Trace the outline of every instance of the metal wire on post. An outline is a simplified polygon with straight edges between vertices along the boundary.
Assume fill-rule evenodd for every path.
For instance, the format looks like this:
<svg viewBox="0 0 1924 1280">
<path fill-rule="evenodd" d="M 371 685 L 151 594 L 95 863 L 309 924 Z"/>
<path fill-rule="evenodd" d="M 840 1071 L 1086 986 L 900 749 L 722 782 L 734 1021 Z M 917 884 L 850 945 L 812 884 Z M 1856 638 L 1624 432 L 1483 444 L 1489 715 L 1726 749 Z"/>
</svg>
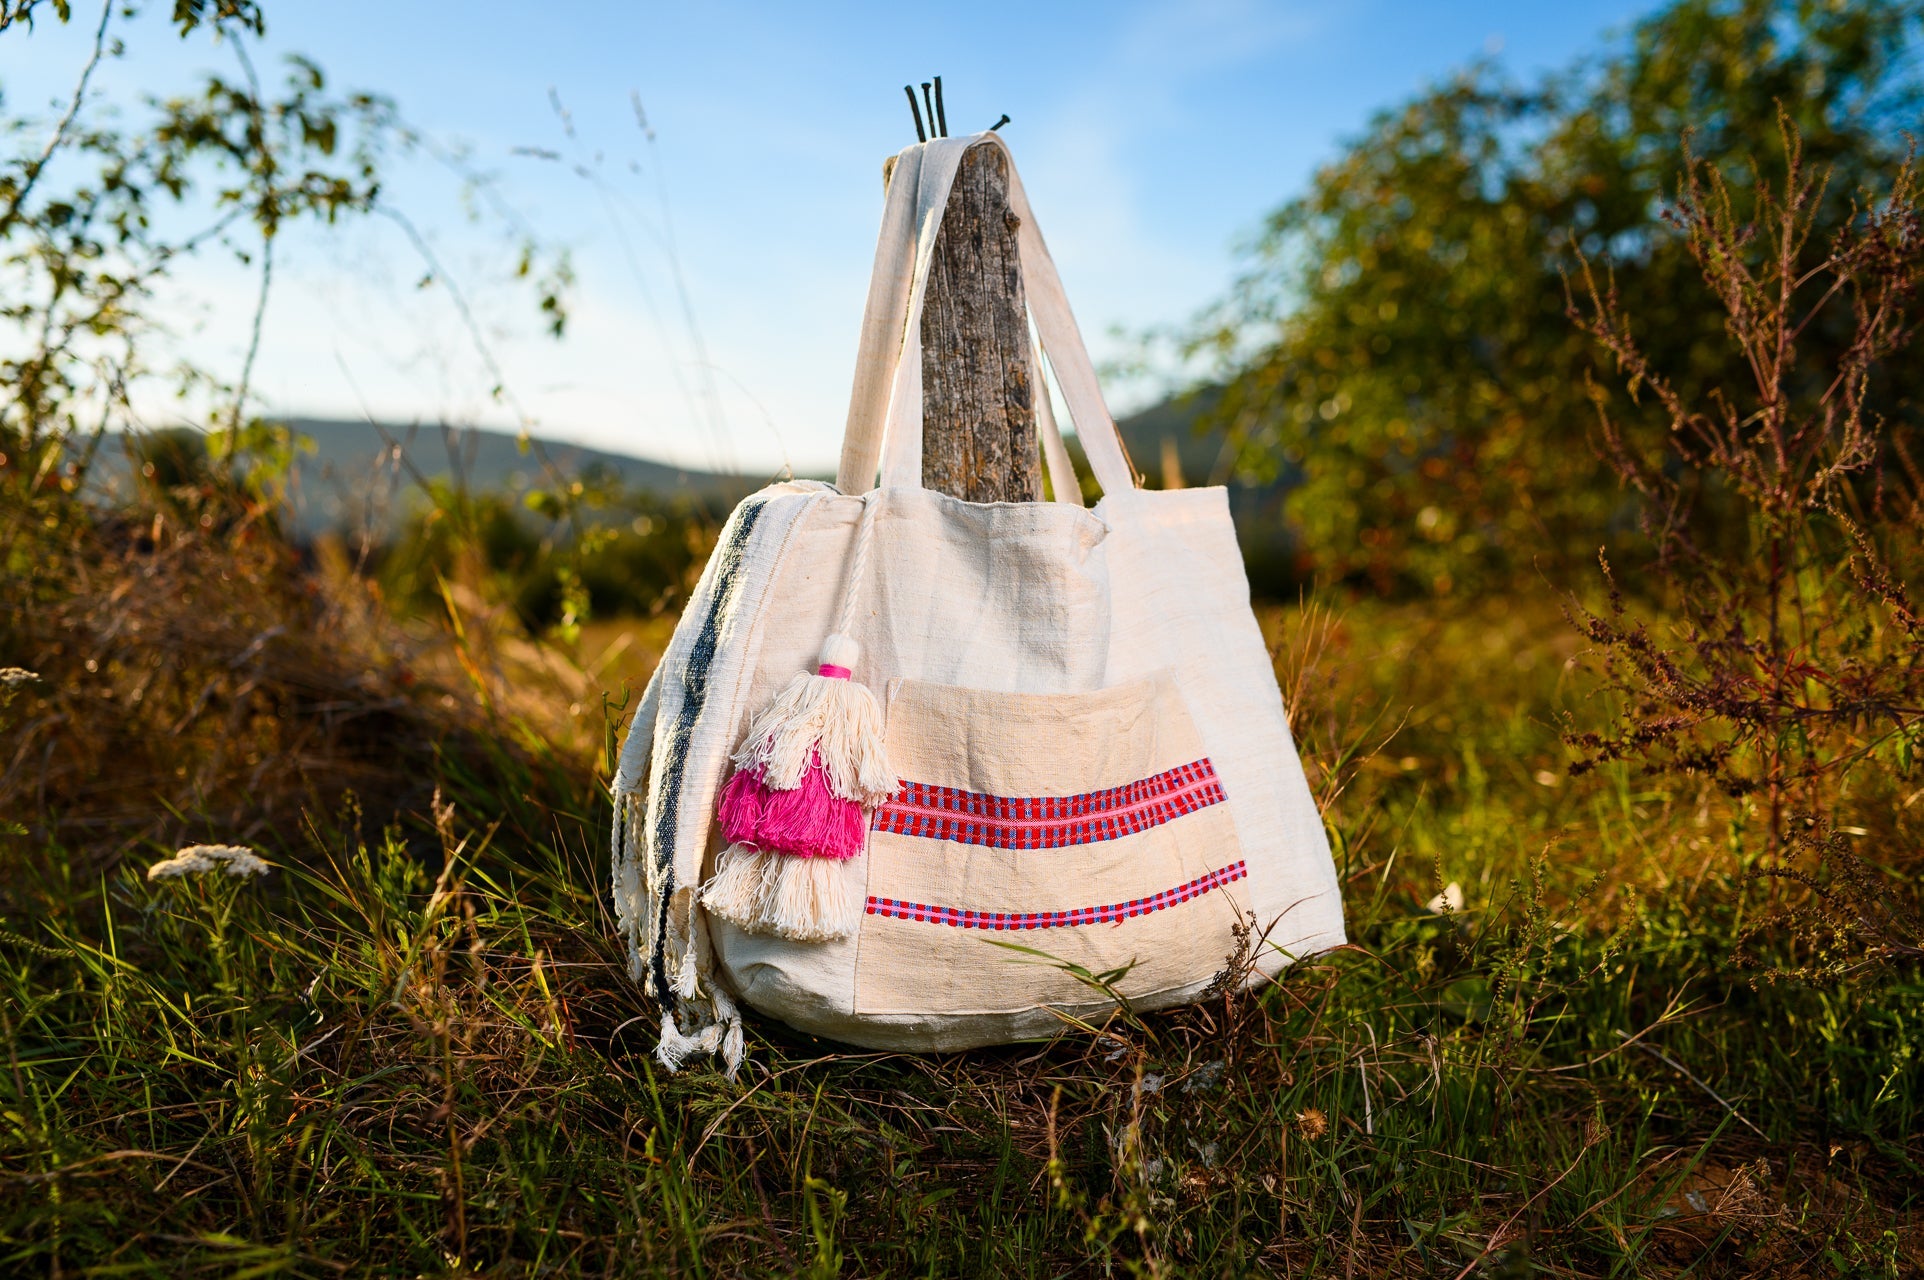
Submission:
<svg viewBox="0 0 1924 1280">
<path fill-rule="evenodd" d="M 908 97 L 918 142 L 926 143 L 934 138 L 945 138 L 950 136 L 947 125 L 942 76 L 935 76 L 928 82 L 921 82 L 921 99 L 919 103 L 913 83 L 904 86 L 904 93 Z M 1004 112 L 988 131 L 998 131 L 1011 122 L 1011 117 Z"/>
<path fill-rule="evenodd" d="M 904 85 L 904 91 L 908 98 L 915 124 L 918 142 L 925 143 L 929 140 L 923 122 L 923 118 L 915 94 L 913 85 Z"/>
</svg>

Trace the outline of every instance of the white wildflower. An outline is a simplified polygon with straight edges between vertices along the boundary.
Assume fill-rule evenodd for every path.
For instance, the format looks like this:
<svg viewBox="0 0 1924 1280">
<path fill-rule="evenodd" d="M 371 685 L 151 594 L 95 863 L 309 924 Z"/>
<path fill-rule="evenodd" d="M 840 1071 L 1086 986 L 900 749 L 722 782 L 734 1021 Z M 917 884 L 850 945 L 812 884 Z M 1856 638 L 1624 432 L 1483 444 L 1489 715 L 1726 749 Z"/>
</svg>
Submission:
<svg viewBox="0 0 1924 1280">
<path fill-rule="evenodd" d="M 212 870 L 222 863 L 206 855 L 206 846 L 193 846 L 180 851 L 174 856 L 150 867 L 147 876 L 148 880 L 169 879 Z"/>
<path fill-rule="evenodd" d="M 1465 899 L 1463 891 L 1459 883 L 1452 881 L 1438 894 L 1428 901 L 1425 909 L 1434 914 L 1455 914 L 1463 909 Z"/>
<path fill-rule="evenodd" d="M 176 855 L 150 867 L 147 874 L 149 880 L 166 879 L 224 869 L 228 875 L 239 878 L 256 877 L 266 874 L 270 865 L 246 847 L 231 845 L 194 845 L 179 850 Z"/>
<path fill-rule="evenodd" d="M 0 668 L 0 686 L 13 689 L 26 684 L 38 682 L 40 678 L 37 673 L 18 667 Z"/>
</svg>

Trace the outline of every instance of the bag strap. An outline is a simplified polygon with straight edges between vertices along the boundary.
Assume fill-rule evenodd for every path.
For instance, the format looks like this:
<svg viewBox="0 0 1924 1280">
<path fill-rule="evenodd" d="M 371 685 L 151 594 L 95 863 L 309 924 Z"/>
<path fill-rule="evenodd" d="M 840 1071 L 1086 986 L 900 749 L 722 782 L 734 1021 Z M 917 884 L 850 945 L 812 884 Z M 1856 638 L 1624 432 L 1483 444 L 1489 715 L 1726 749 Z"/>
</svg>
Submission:
<svg viewBox="0 0 1924 1280">
<path fill-rule="evenodd" d="M 895 367 L 902 344 L 902 327 L 914 275 L 916 239 L 915 215 L 923 146 L 915 143 L 899 152 L 889 166 L 885 205 L 860 335 L 852 390 L 836 484 L 843 493 L 866 492 L 876 474 L 881 460 L 882 434 Z"/>
<path fill-rule="evenodd" d="M 1135 479 L 1054 266 L 1003 138 L 993 132 L 970 137 L 941 139 L 907 148 L 897 156 L 869 297 L 838 482 L 843 492 L 865 492 L 879 460 L 884 487 L 920 488 L 922 430 L 921 319 L 936 242 L 962 155 L 973 145 L 999 146 L 1009 170 L 1011 210 L 1019 219 L 1018 252 L 1030 313 L 1098 482 L 1104 493 L 1134 488 Z M 885 413 L 876 413 L 876 382 L 885 368 L 889 371 Z M 1057 487 L 1059 495 L 1080 490 L 1067 483 Z M 879 350 L 893 334 L 893 352 Z M 913 238 L 912 252 L 897 239 Z"/>
<path fill-rule="evenodd" d="M 1054 500 L 1080 506 L 1084 505 L 1079 481 L 1056 420 L 1047 380 L 1046 367 L 1040 345 L 1032 346 L 1034 397 L 1043 456 Z"/>
<path fill-rule="evenodd" d="M 1001 147 L 1009 168 L 1011 209 L 1020 220 L 1018 243 L 1029 310 L 1078 435 L 1102 492 L 1123 492 L 1136 488 L 1137 480 L 1117 428 L 1103 398 L 1100 383 L 1075 320 L 1061 278 L 1044 241 L 1007 145 L 998 132 L 978 135 Z M 919 313 L 914 328 L 919 352 Z"/>
</svg>

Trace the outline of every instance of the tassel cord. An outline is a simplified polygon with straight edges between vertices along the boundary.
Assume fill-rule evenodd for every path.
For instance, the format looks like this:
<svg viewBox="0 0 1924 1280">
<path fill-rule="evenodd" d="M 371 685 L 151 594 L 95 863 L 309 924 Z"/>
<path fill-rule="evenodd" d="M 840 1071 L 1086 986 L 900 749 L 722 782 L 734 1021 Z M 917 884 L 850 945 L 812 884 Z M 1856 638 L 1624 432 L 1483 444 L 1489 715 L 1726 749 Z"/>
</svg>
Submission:
<svg viewBox="0 0 1924 1280">
<path fill-rule="evenodd" d="M 878 503 L 876 494 L 863 495 L 863 511 L 857 530 L 849 571 L 849 578 L 843 597 L 836 632 L 844 636 L 851 635 L 857 614 L 873 538 L 873 529 Z"/>
</svg>

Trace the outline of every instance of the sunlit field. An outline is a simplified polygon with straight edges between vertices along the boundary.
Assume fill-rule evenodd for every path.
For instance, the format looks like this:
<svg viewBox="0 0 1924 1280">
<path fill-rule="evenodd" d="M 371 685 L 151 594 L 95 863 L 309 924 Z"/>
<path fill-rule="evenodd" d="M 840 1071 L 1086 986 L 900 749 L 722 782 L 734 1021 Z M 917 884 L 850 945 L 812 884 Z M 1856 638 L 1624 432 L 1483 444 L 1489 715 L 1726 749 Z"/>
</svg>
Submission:
<svg viewBox="0 0 1924 1280">
<path fill-rule="evenodd" d="M 1044 1038 L 948 1056 L 858 1052 L 749 1013 L 745 1065 L 663 1067 L 660 1010 L 633 980 L 611 907 L 611 788 L 619 746 L 734 501 L 761 480 L 602 454 L 576 466 L 521 413 L 483 324 L 382 182 L 428 145 L 386 97 L 342 93 L 311 63 L 107 103 L 86 78 L 124 53 L 108 6 L 71 105 L 45 119 L 0 96 L 0 1271 L 0 1276 L 677 1276 L 1902 1277 L 1924 1275 L 1924 371 L 1918 355 L 1924 216 L 1914 152 L 1924 14 L 1915 3 L 1675 0 L 1564 69 L 1522 84 L 1483 61 L 1383 109 L 1261 223 L 1217 305 L 1138 341 L 1170 397 L 1120 424 L 1145 485 L 1224 483 L 1290 723 L 1331 842 L 1350 942 L 1250 987 L 1246 945 L 1193 1007 L 1144 1014 L 1118 989 Z M 284 229 L 325 233 L 368 218 L 392 223 L 423 260 L 413 290 L 443 289 L 515 435 L 437 432 L 447 466 L 378 423 L 307 422 L 268 411 L 251 382 Z M 250 281 L 252 336 L 233 369 L 160 356 L 164 297 L 211 256 Z M 500 277 L 547 341 L 565 340 L 579 284 L 564 247 L 516 229 Z M 255 47 L 267 18 L 252 0 L 180 4 L 145 37 Z M 20 60 L 76 12 L 34 0 L 0 0 L 0 52 Z M 379 446 L 319 517 L 320 427 Z M 433 150 L 488 218 L 507 206 L 486 167 Z M 1049 963 L 984 941 L 984 964 Z"/>
<path fill-rule="evenodd" d="M 378 824 L 355 804 L 308 816 L 304 838 L 267 844 L 270 874 L 149 881 L 138 856 L 107 865 L 17 832 L 9 838 L 6 1035 L 11 1046 L 6 1237 L 17 1266 L 179 1274 L 191 1268 L 315 1271 L 377 1257 L 395 1273 L 473 1266 L 562 1273 L 1061 1274 L 1095 1268 L 1213 1274 L 1699 1273 L 1902 1274 L 1921 1264 L 1915 1198 L 1920 982 L 1910 974 L 1815 987 L 1772 980 L 1771 967 L 1799 961 L 1790 936 L 1755 928 L 1777 900 L 1746 873 L 1744 808 L 1612 770 L 1570 779 L 1557 722 L 1598 695 L 1556 601 L 1541 599 L 1450 608 L 1312 603 L 1265 613 L 1297 730 L 1334 839 L 1354 945 L 1298 964 L 1277 986 L 1143 1019 L 1126 1010 L 1044 1042 L 932 1059 L 857 1053 L 752 1022 L 749 1065 L 734 1084 L 703 1068 L 668 1076 L 651 1057 L 654 1015 L 626 976 L 604 900 L 606 803 L 579 782 L 607 763 L 585 732 L 548 736 L 502 713 L 419 749 L 438 793 Z M 236 747 L 211 724 L 177 740 L 184 757 Z M 1913 791 L 1866 845 L 1914 832 Z M 8 703 L 11 726 L 35 715 L 45 694 L 24 687 Z"/>
</svg>

